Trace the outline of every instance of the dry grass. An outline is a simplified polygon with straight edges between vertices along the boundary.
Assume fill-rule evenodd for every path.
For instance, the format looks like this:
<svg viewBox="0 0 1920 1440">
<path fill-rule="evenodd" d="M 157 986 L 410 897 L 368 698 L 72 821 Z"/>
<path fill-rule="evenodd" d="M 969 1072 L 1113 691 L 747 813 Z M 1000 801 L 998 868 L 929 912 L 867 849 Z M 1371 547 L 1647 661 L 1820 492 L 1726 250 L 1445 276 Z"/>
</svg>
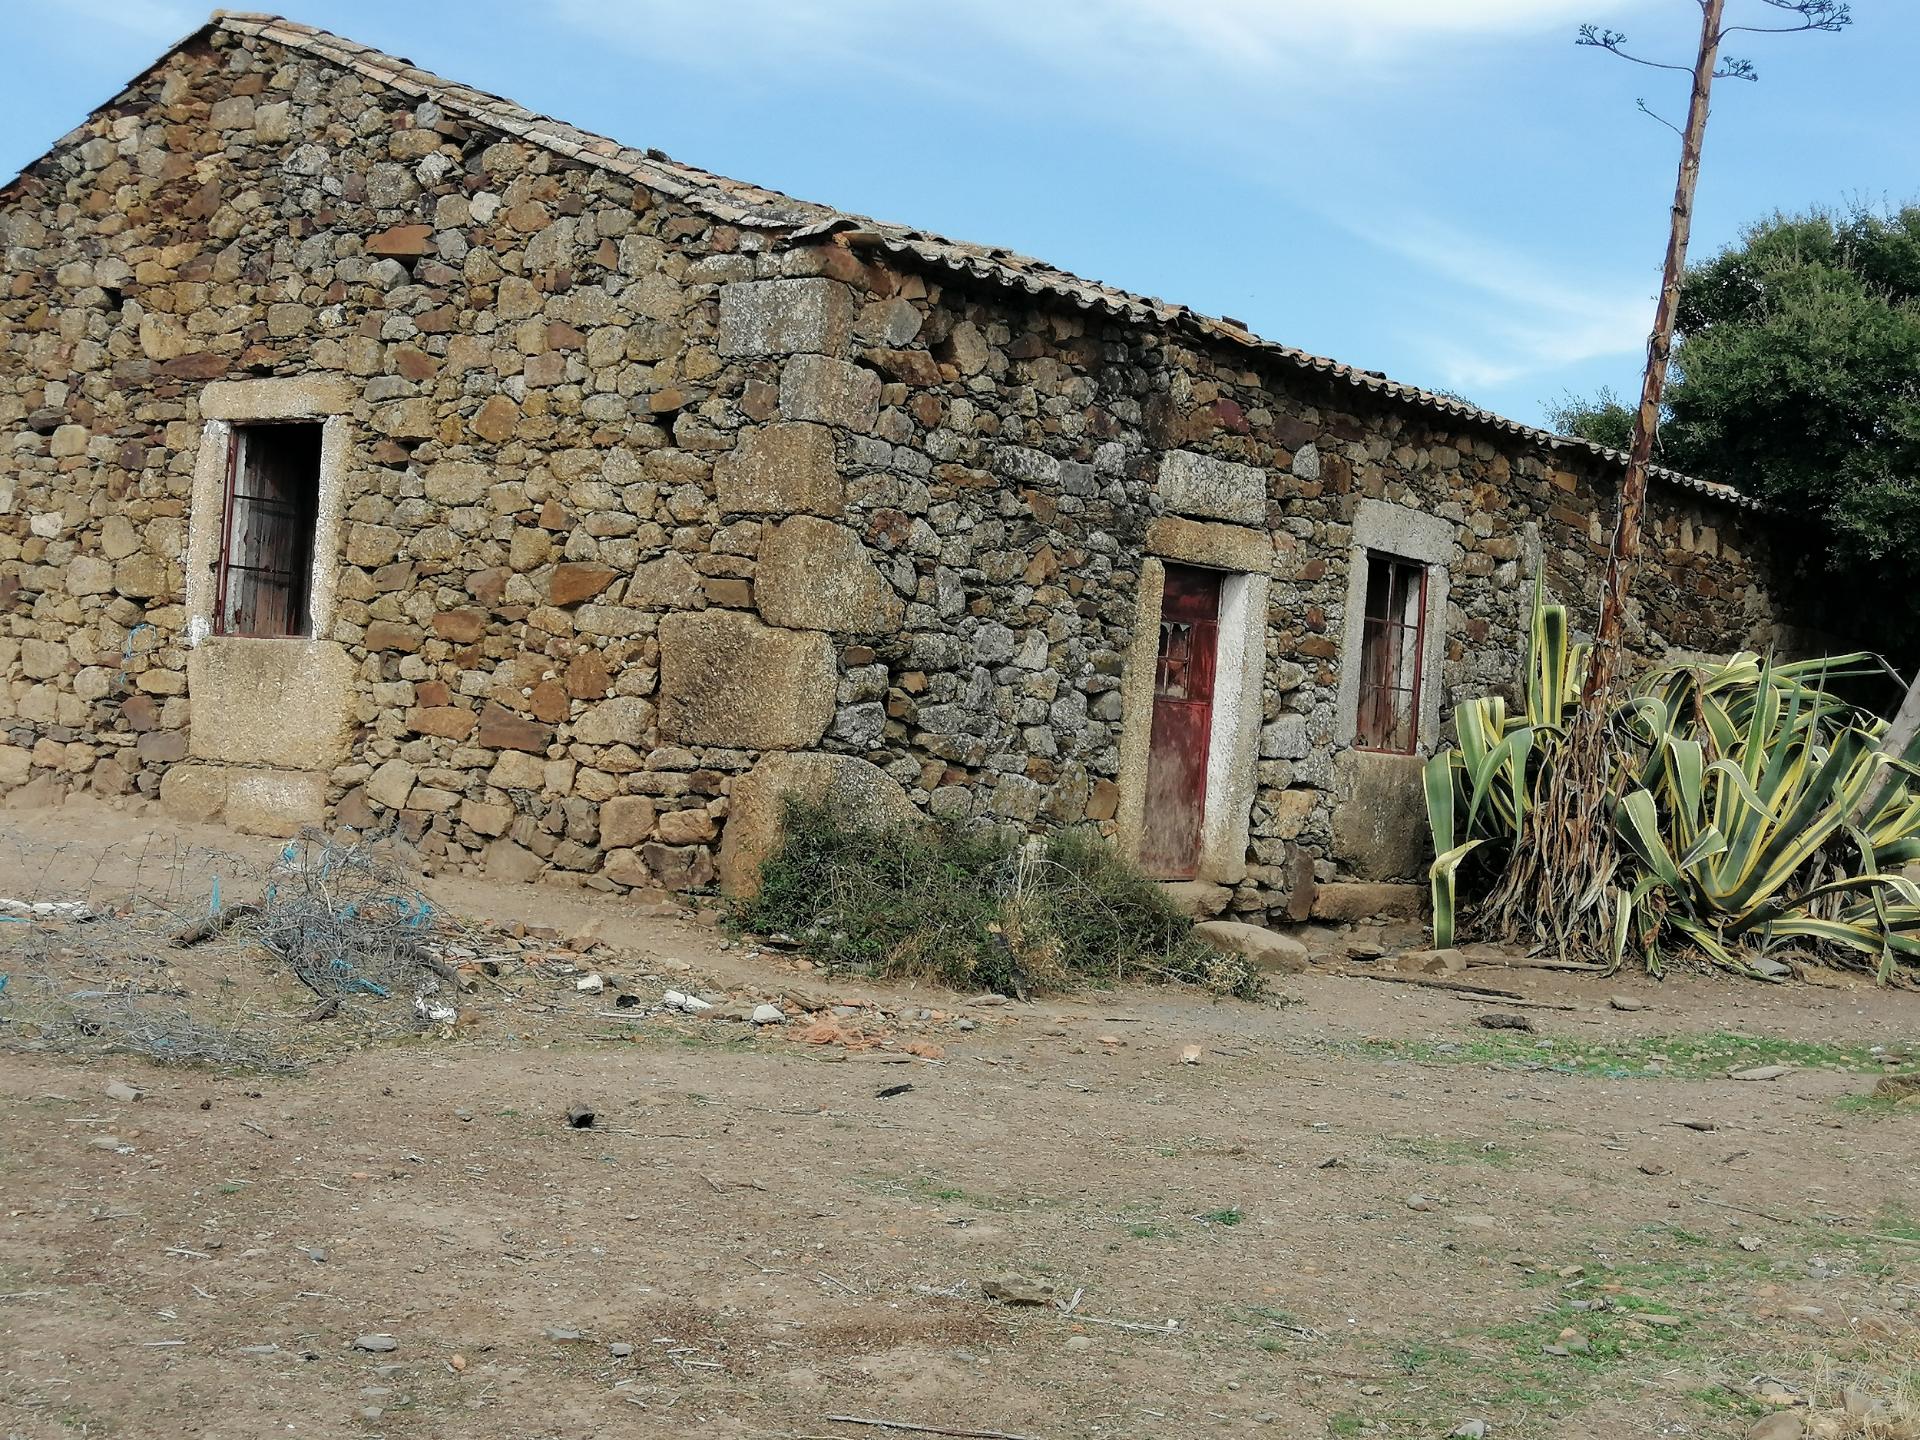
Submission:
<svg viewBox="0 0 1920 1440">
<path fill-rule="evenodd" d="M 1805 1433 L 1807 1440 L 1920 1440 L 1920 1366 L 1904 1364 L 1885 1376 L 1872 1377 L 1823 1356 L 1816 1361 Z M 1906 1343 L 1888 1347 L 1893 1353 L 1920 1354 L 1920 1331 L 1906 1336 Z"/>
</svg>

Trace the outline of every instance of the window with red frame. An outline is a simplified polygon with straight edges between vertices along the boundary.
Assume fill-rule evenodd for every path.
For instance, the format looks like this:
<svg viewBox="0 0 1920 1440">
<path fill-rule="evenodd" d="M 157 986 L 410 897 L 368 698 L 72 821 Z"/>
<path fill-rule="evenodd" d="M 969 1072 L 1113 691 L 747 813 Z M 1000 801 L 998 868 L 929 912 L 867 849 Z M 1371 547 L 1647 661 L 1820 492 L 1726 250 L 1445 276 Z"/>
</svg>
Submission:
<svg viewBox="0 0 1920 1440">
<path fill-rule="evenodd" d="M 1356 743 L 1361 748 L 1397 753 L 1413 753 L 1417 748 L 1424 648 L 1426 568 L 1419 564 L 1380 554 L 1369 554 L 1361 651 Z"/>
<path fill-rule="evenodd" d="M 322 426 L 310 422 L 236 425 L 232 432 L 216 584 L 215 632 L 222 635 L 256 637 L 306 636 L 311 633 L 310 594 L 317 520 Z"/>
</svg>

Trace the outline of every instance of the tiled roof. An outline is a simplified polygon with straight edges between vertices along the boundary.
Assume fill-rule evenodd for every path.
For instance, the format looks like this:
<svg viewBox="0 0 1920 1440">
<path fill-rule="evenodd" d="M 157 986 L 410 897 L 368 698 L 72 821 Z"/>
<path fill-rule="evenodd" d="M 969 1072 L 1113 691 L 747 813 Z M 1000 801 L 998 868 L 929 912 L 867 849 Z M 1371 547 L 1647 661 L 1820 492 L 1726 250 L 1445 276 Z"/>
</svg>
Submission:
<svg viewBox="0 0 1920 1440">
<path fill-rule="evenodd" d="M 402 94 L 432 101 L 451 113 L 579 161 L 622 175 L 722 222 L 776 232 L 795 242 L 838 234 L 857 248 L 872 248 L 904 264 L 936 270 L 958 279 L 1227 345 L 1404 406 L 1525 440 L 1550 452 L 1567 452 L 1619 465 L 1626 461 L 1621 452 L 1506 418 L 1465 401 L 1390 380 L 1385 376 L 1258 337 L 1234 322 L 1095 282 L 1003 248 L 966 243 L 849 213 L 720 176 L 673 160 L 656 150 L 638 150 L 526 109 L 510 101 L 431 74 L 405 60 L 317 29 L 265 14 L 215 11 L 213 25 L 320 57 Z M 1736 507 L 1762 510 L 1762 503 L 1723 484 L 1654 466 L 1654 479 Z"/>
</svg>

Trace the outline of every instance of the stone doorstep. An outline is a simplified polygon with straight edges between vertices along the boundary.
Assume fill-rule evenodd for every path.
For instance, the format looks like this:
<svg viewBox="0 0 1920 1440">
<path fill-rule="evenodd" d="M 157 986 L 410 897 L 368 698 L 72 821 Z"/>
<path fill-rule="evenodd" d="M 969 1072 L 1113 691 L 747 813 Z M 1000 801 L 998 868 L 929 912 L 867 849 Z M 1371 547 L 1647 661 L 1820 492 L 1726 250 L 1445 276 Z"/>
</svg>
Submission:
<svg viewBox="0 0 1920 1440">
<path fill-rule="evenodd" d="M 1236 921 L 1208 920 L 1197 924 L 1193 931 L 1194 937 L 1220 953 L 1243 956 L 1260 970 L 1288 974 L 1301 973 L 1308 968 L 1310 957 L 1306 946 L 1295 937 L 1255 925 Z"/>
<path fill-rule="evenodd" d="M 1232 900 L 1233 892 L 1230 887 L 1203 880 L 1158 882 L 1158 888 L 1182 913 L 1196 920 L 1206 920 L 1221 914 Z"/>
<path fill-rule="evenodd" d="M 1429 896 L 1428 886 L 1419 884 L 1380 882 L 1333 882 L 1318 885 L 1310 912 L 1313 920 L 1332 923 L 1347 923 L 1380 919 L 1417 920 L 1425 918 Z"/>
<path fill-rule="evenodd" d="M 203 822 L 218 818 L 241 833 L 291 838 L 306 826 L 325 824 L 328 777 L 322 772 L 289 771 L 260 767 L 178 764 L 168 768 L 159 785 L 162 811 L 184 821 Z"/>
</svg>

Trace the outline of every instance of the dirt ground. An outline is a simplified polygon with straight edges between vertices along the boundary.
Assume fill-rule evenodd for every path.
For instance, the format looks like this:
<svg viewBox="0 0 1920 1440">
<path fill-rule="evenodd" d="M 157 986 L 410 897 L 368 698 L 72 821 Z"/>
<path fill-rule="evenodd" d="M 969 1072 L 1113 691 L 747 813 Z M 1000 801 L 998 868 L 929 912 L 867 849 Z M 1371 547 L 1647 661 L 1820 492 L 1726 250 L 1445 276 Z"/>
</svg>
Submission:
<svg viewBox="0 0 1920 1440">
<path fill-rule="evenodd" d="M 1865 1098 L 1920 1045 L 1920 997 L 1853 983 L 1772 988 L 1701 978 L 1599 980 L 1544 971 L 1471 971 L 1550 1007 L 1506 1007 L 1534 1031 L 1480 1028 L 1497 1003 L 1322 973 L 1285 979 L 1283 1003 L 1214 1002 L 1188 992 L 1132 988 L 1024 1005 L 827 977 L 695 919 L 583 892 L 427 883 L 451 911 L 554 935 L 554 952 L 462 997 L 463 1023 L 318 1048 L 296 1074 L 233 1073 L 22 1045 L 0 1022 L 0 1413 L 7 1440 L 84 1436 L 801 1437 L 911 1436 L 834 1416 L 1027 1437 L 1447 1435 L 1478 1420 L 1495 1437 L 1742 1436 L 1773 1407 L 1850 1379 L 1869 1391 L 1910 1379 L 1920 1341 L 1920 1108 Z M 177 892 L 269 862 L 278 844 L 76 804 L 0 816 L 0 892 L 125 888 L 157 865 Z M 841 1006 L 766 1027 L 660 1009 L 668 986 L 730 1002 Z M 226 952 L 219 963 L 252 968 L 247 1012 L 293 1025 L 313 997 Z M 1051 1303 L 1010 1306 L 982 1290 L 1007 1278 Z M 1729 1080 L 1727 1069 L 1786 1064 L 1773 1080 Z M 0 924 L 0 973 L 25 929 Z M 590 1129 L 565 1123 L 576 1102 L 598 1112 Z M 576 989 L 588 967 L 608 979 L 598 996 Z M 601 948 L 564 944 L 593 920 Z M 114 1079 L 145 1092 L 136 1102 L 108 1097 Z"/>
</svg>

